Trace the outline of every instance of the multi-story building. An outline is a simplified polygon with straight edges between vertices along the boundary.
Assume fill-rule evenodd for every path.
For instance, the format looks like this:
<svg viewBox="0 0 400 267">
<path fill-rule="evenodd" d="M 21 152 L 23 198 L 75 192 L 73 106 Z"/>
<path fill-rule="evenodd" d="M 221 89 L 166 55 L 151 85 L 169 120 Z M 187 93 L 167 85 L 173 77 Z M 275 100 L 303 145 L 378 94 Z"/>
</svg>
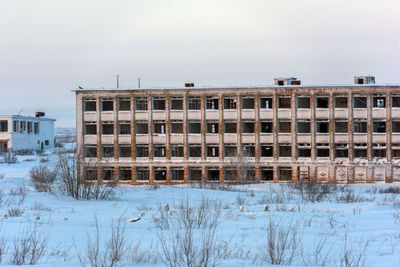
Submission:
<svg viewBox="0 0 400 267">
<path fill-rule="evenodd" d="M 37 112 L 35 117 L 30 116 L 12 115 L 0 115 L 0 152 L 8 151 L 29 150 L 35 150 L 42 151 L 45 149 L 54 147 L 54 125 L 55 119 L 44 117 L 44 112 Z"/>
<path fill-rule="evenodd" d="M 265 87 L 217 88 L 197 88 L 190 82 L 182 88 L 168 89 L 112 89 L 108 90 L 76 89 L 77 127 L 77 146 L 82 152 L 83 173 L 87 180 L 113 180 L 135 184 L 205 182 L 237 183 L 244 182 L 281 182 L 314 179 L 320 182 L 331 182 L 344 183 L 351 182 L 400 181 L 400 127 L 400 85 L 377 85 L 373 76 L 355 77 L 353 85 L 325 85 L 311 86 L 303 85 L 295 78 L 276 78 L 274 86 Z"/>
</svg>

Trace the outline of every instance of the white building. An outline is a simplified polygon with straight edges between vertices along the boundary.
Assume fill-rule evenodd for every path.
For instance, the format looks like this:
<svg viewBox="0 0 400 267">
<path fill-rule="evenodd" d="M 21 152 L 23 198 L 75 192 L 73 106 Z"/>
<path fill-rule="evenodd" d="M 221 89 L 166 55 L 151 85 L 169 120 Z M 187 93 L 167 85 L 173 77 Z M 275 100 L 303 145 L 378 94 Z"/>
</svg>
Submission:
<svg viewBox="0 0 400 267">
<path fill-rule="evenodd" d="M 54 125 L 55 119 L 43 117 L 45 113 L 37 112 L 35 117 L 15 115 L 0 115 L 0 152 L 5 151 L 32 150 L 43 150 L 54 147 Z"/>
</svg>

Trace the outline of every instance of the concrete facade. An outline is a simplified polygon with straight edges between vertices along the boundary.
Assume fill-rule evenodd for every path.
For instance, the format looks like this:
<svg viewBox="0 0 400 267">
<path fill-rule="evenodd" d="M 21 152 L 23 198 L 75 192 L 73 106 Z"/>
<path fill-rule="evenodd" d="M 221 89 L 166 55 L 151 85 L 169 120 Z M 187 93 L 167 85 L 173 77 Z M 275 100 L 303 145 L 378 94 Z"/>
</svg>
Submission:
<svg viewBox="0 0 400 267">
<path fill-rule="evenodd" d="M 137 184 L 168 184 L 196 182 L 243 183 L 270 182 L 292 182 L 313 179 L 323 183 L 355 183 L 400 181 L 400 85 L 357 84 L 356 85 L 320 86 L 299 85 L 239 88 L 122 89 L 98 90 L 88 89 L 76 90 L 77 146 L 81 152 L 81 163 L 85 167 L 83 173 L 87 180 L 115 180 L 120 183 Z"/>
<path fill-rule="evenodd" d="M 15 115 L 0 115 L 0 152 L 8 151 L 31 150 L 43 150 L 54 147 L 54 125 L 55 119 L 40 117 L 35 117 Z"/>
</svg>

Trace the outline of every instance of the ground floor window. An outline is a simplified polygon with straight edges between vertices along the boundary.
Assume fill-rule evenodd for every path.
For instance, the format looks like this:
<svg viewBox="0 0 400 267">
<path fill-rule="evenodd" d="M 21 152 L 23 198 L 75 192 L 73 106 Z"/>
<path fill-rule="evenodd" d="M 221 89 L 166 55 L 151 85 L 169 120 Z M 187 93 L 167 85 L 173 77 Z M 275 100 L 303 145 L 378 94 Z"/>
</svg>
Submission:
<svg viewBox="0 0 400 267">
<path fill-rule="evenodd" d="M 132 177 L 132 172 L 130 167 L 121 167 L 119 170 L 119 180 L 122 181 L 130 181 Z"/>
<path fill-rule="evenodd" d="M 281 181 L 291 181 L 292 179 L 292 168 L 290 167 L 278 167 L 278 180 Z"/>
<path fill-rule="evenodd" d="M 261 170 L 261 181 L 273 181 L 273 167 L 262 167 Z"/>
<path fill-rule="evenodd" d="M 137 167 L 136 170 L 136 181 L 148 181 L 149 179 L 149 168 L 147 167 Z"/>
<path fill-rule="evenodd" d="M 219 168 L 217 167 L 208 167 L 207 170 L 207 181 L 219 181 Z"/>
<path fill-rule="evenodd" d="M 98 179 L 98 175 L 97 168 L 86 168 L 85 171 L 85 180 L 88 181 L 96 181 Z"/>
<path fill-rule="evenodd" d="M 102 180 L 105 181 L 110 181 L 114 180 L 115 177 L 114 172 L 114 167 L 106 167 L 102 169 Z"/>
<path fill-rule="evenodd" d="M 229 181 L 237 181 L 237 168 L 235 167 L 225 167 L 224 170 L 224 180 Z"/>
<path fill-rule="evenodd" d="M 164 167 L 158 167 L 154 169 L 154 180 L 157 181 L 166 181 L 166 168 Z"/>
<path fill-rule="evenodd" d="M 202 179 L 202 172 L 201 167 L 189 167 L 189 180 L 192 181 L 196 181 L 200 182 Z"/>
<path fill-rule="evenodd" d="M 182 167 L 172 167 L 171 170 L 171 179 L 175 181 L 183 181 L 184 179 L 184 168 Z"/>
</svg>

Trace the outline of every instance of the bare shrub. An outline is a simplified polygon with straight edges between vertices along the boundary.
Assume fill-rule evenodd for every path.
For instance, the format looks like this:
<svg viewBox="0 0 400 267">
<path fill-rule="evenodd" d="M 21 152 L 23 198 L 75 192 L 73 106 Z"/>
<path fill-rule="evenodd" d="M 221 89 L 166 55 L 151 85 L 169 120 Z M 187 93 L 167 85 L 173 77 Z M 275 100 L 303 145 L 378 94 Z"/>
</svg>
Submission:
<svg viewBox="0 0 400 267">
<path fill-rule="evenodd" d="M 393 206 L 392 215 L 394 220 L 394 224 L 400 224 L 400 202 L 399 200 L 395 200 L 394 202 L 393 200 Z"/>
<path fill-rule="evenodd" d="M 221 203 L 214 201 L 209 202 L 203 199 L 199 205 L 193 205 L 188 198 L 179 204 L 176 214 L 171 217 L 169 235 L 168 237 L 162 232 L 158 235 L 161 248 L 160 255 L 160 260 L 167 266 L 173 267 L 178 266 L 216 266 L 221 257 L 221 243 L 216 235 L 216 230 L 218 225 L 221 212 Z M 198 215 L 202 203 L 207 211 L 207 218 L 198 220 L 203 217 Z M 204 204 L 206 202 L 212 205 Z"/>
<path fill-rule="evenodd" d="M 148 263 L 155 264 L 159 262 L 157 257 L 151 252 L 153 250 L 152 245 L 148 248 L 147 249 L 143 249 L 140 242 L 138 242 L 138 243 L 134 245 L 131 251 L 131 255 L 130 259 L 133 263 L 138 264 Z"/>
<path fill-rule="evenodd" d="M 39 192 L 51 192 L 52 190 L 53 184 L 56 178 L 57 174 L 57 169 L 55 168 L 51 171 L 47 166 L 47 165 L 42 164 L 38 165 L 40 166 L 34 167 L 29 171 L 30 178 L 32 183 L 35 189 Z"/>
<path fill-rule="evenodd" d="M 390 186 L 386 188 L 379 189 L 379 193 L 392 194 L 400 194 L 400 186 Z"/>
<path fill-rule="evenodd" d="M 241 206 L 245 204 L 246 202 L 246 196 L 241 194 L 238 194 L 236 198 L 236 204 L 239 206 Z"/>
<path fill-rule="evenodd" d="M 115 198 L 116 189 L 116 185 L 115 181 L 104 184 L 98 181 L 90 182 L 84 182 L 84 177 L 81 176 L 81 168 L 77 161 L 80 157 L 76 151 L 72 154 L 63 152 L 58 153 L 58 163 L 57 167 L 59 171 L 58 180 L 58 190 L 62 195 L 66 195 L 74 198 L 78 200 L 89 200 L 93 199 L 102 200 L 109 200 Z M 93 164 L 99 164 L 98 162 Z"/>
<path fill-rule="evenodd" d="M 33 155 L 34 153 L 35 152 L 31 149 L 20 149 L 22 150 L 18 150 L 14 152 L 17 155 L 25 156 L 26 155 Z"/>
<path fill-rule="evenodd" d="M 331 192 L 333 189 L 334 185 L 320 184 L 316 182 L 318 181 L 312 180 L 305 182 L 299 182 L 292 184 L 288 185 L 291 187 L 298 191 L 298 192 L 303 201 L 318 202 L 323 201 Z"/>
<path fill-rule="evenodd" d="M 18 162 L 17 155 L 16 157 L 15 153 L 9 152 L 5 152 L 7 153 L 3 153 L 3 158 L 2 162 L 8 164 L 14 164 Z"/>
<path fill-rule="evenodd" d="M 18 234 L 15 238 L 13 243 L 12 260 L 11 264 L 17 265 L 21 265 L 28 264 L 32 265 L 37 263 L 45 254 L 47 249 L 48 243 L 48 237 L 46 232 L 44 232 L 43 228 L 40 228 L 38 224 L 34 224 L 29 226 L 23 231 Z"/>
<path fill-rule="evenodd" d="M 288 203 L 294 200 L 294 194 L 290 187 L 289 186 L 285 184 L 280 184 L 277 191 L 271 184 L 268 192 L 264 194 L 261 198 L 257 200 L 258 204 L 262 205 L 269 204 L 277 204 Z"/>
<path fill-rule="evenodd" d="M 137 211 L 139 216 L 143 216 L 147 213 L 152 210 L 152 207 L 149 207 L 144 204 L 142 204 L 137 207 Z"/>
<path fill-rule="evenodd" d="M 349 239 L 346 231 L 344 236 L 344 240 L 342 248 L 340 249 L 336 265 L 342 267 L 359 267 L 366 266 L 366 251 L 369 245 L 370 239 L 364 240 L 360 240 L 356 242 Z"/>
<path fill-rule="evenodd" d="M 0 264 L 2 263 L 4 255 L 6 254 L 8 250 L 7 241 L 5 237 L 3 235 L 2 231 L 2 227 L 0 224 Z"/>
<path fill-rule="evenodd" d="M 162 230 L 169 229 L 170 225 L 169 221 L 170 213 L 164 209 L 160 202 L 158 205 L 157 212 L 157 213 L 152 215 L 152 218 L 154 226 Z"/>
<path fill-rule="evenodd" d="M 25 186 L 18 186 L 18 187 L 10 189 L 9 194 L 9 195 L 14 198 L 8 200 L 8 201 L 10 205 L 12 204 L 21 205 L 23 204 L 25 199 L 28 194 L 29 191 L 27 187 Z"/>
<path fill-rule="evenodd" d="M 284 223 L 280 222 L 279 224 L 270 219 L 267 228 L 266 244 L 259 249 L 258 255 L 262 261 L 269 264 L 282 265 L 291 265 L 297 254 L 301 249 L 301 239 L 299 239 L 299 229 L 300 225 L 298 222 L 294 222 L 292 218 L 288 223 Z"/>
<path fill-rule="evenodd" d="M 331 253 L 331 247 L 327 247 L 328 241 L 330 234 L 326 233 L 322 235 L 322 236 L 313 246 L 311 249 L 307 249 L 301 248 L 301 257 L 302 261 L 305 266 L 327 266 L 331 265 L 332 258 Z"/>
<path fill-rule="evenodd" d="M 49 207 L 40 202 L 37 201 L 33 203 L 30 208 L 31 210 L 40 211 L 47 211 L 49 212 L 53 210 Z"/>
<path fill-rule="evenodd" d="M 9 217 L 19 217 L 23 215 L 25 211 L 24 209 L 16 208 L 12 208 L 7 211 Z"/>
<path fill-rule="evenodd" d="M 354 189 L 349 186 L 344 186 L 339 188 L 341 189 L 339 190 L 335 193 L 335 199 L 337 203 L 353 203 L 366 201 L 367 199 L 361 195 L 355 193 Z"/>
</svg>

